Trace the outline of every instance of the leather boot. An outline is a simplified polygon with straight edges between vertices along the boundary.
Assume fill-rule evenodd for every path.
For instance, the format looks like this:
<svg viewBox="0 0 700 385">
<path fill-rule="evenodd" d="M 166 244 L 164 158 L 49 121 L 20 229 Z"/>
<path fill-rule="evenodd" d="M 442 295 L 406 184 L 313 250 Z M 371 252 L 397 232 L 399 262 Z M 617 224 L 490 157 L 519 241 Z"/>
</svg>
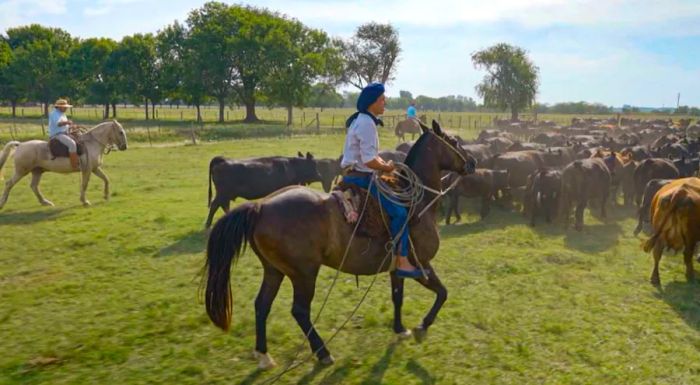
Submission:
<svg viewBox="0 0 700 385">
<path fill-rule="evenodd" d="M 79 171 L 80 169 L 79 158 L 77 154 L 78 153 L 69 153 L 69 157 L 72 169 L 75 171 Z"/>
</svg>

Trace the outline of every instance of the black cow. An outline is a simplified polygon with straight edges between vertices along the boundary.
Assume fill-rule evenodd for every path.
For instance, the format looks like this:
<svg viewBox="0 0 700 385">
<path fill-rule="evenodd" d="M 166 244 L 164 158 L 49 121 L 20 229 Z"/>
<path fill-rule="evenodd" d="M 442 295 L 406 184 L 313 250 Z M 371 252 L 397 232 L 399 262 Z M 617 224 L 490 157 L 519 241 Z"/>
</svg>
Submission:
<svg viewBox="0 0 700 385">
<path fill-rule="evenodd" d="M 246 199 L 256 199 L 264 197 L 273 192 L 286 186 L 312 183 L 322 179 L 318 171 L 315 159 L 308 152 L 305 157 L 269 157 L 240 160 L 228 159 L 221 156 L 214 157 L 210 162 L 209 171 L 209 214 L 204 227 L 208 228 L 211 224 L 214 214 L 220 206 L 225 212 L 229 211 L 230 201 L 234 200 L 239 197 Z M 216 189 L 216 195 L 212 201 L 212 180 Z"/>
<path fill-rule="evenodd" d="M 635 236 L 639 234 L 643 227 L 644 223 L 650 223 L 650 212 L 652 200 L 654 196 L 659 190 L 663 186 L 673 181 L 675 179 L 651 179 L 646 185 L 644 189 L 642 203 L 638 211 L 638 224 L 634 231 Z"/>
</svg>

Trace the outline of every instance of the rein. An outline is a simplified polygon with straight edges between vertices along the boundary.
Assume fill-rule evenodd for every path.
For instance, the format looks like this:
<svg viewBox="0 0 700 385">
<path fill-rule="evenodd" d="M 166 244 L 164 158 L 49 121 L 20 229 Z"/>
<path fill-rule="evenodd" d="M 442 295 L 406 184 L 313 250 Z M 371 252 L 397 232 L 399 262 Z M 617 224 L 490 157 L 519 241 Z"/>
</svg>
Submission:
<svg viewBox="0 0 700 385">
<path fill-rule="evenodd" d="M 116 146 L 111 142 L 106 144 L 100 141 L 94 134 L 91 129 L 91 131 L 89 131 L 84 135 L 89 135 L 97 142 L 104 147 L 102 153 L 105 155 L 109 154 L 113 149 Z"/>
</svg>

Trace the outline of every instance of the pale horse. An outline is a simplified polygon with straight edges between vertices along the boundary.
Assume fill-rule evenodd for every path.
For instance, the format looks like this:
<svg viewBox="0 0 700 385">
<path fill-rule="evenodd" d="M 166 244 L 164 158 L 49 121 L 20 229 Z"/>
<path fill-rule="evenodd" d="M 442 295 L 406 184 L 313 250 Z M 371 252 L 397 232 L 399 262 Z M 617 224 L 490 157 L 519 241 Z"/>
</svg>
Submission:
<svg viewBox="0 0 700 385">
<path fill-rule="evenodd" d="M 6 181 L 4 191 L 0 200 L 0 210 L 6 204 L 11 188 L 27 174 L 32 173 L 31 188 L 41 204 L 47 206 L 53 206 L 53 203 L 45 198 L 39 189 L 39 184 L 42 174 L 47 171 L 62 173 L 79 172 L 73 170 L 68 157 L 58 157 L 54 159 L 49 150 L 48 142 L 40 140 L 32 140 L 25 142 L 11 141 L 5 145 L 0 155 L 0 172 L 15 147 L 14 164 L 14 175 Z M 127 149 L 127 138 L 123 127 L 115 120 L 100 123 L 81 136 L 86 151 L 80 156 L 82 178 L 80 200 L 86 206 L 91 205 L 85 195 L 91 172 L 104 181 L 104 199 L 109 200 L 109 179 L 101 168 L 103 157 L 106 149 L 110 150 L 115 147 L 122 151 Z"/>
</svg>

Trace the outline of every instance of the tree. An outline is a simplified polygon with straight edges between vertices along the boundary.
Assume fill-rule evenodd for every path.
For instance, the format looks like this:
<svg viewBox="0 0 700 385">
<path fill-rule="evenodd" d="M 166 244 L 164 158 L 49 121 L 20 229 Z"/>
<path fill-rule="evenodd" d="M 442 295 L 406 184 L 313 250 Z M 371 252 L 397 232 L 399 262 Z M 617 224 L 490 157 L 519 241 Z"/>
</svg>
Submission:
<svg viewBox="0 0 700 385">
<path fill-rule="evenodd" d="M 474 52 L 471 57 L 476 69 L 485 69 L 487 73 L 481 83 L 475 87 L 477 94 L 484 98 L 484 104 L 488 107 L 494 107 L 502 110 L 511 109 L 511 120 L 518 120 L 518 112 L 532 105 L 539 85 L 538 76 L 539 69 L 528 58 L 525 50 L 504 43 L 500 43 L 481 51 Z"/>
<path fill-rule="evenodd" d="M 310 92 L 308 103 L 308 106 L 324 108 L 343 107 L 343 96 L 337 92 L 334 86 L 320 82 L 313 85 Z"/>
<path fill-rule="evenodd" d="M 310 96 L 313 82 L 322 78 L 330 79 L 339 78 L 342 73 L 342 58 L 340 46 L 333 41 L 322 31 L 306 28 L 301 22 L 279 18 L 277 21 L 281 24 L 276 27 L 276 43 L 271 56 L 271 65 L 267 77 L 261 82 L 264 93 L 271 103 L 279 104 L 287 108 L 287 124 L 291 126 L 293 107 L 304 107 Z M 330 84 L 325 83 L 321 86 L 333 88 Z"/>
<path fill-rule="evenodd" d="M 143 101 L 145 105 L 145 119 L 149 120 L 149 101 L 154 105 L 163 98 L 160 88 L 160 71 L 157 66 L 155 40 L 154 36 L 150 34 L 136 34 L 132 36 L 125 36 L 114 51 L 111 64 L 115 66 L 113 71 L 117 72 L 119 79 L 119 90 L 123 95 L 128 96 L 136 105 Z"/>
<path fill-rule="evenodd" d="M 394 79 L 394 74 L 401 50 L 399 40 L 398 31 L 389 24 L 381 24 L 370 22 L 359 27 L 353 37 L 346 45 L 344 54 L 347 62 L 346 71 L 346 81 L 359 89 L 372 82 L 378 81 L 386 84 Z"/>
<path fill-rule="evenodd" d="M 103 119 L 109 118 L 110 104 L 116 99 L 117 83 L 115 74 L 110 71 L 108 67 L 108 62 L 117 45 L 115 41 L 105 38 L 92 38 L 80 42 L 71 50 L 68 62 L 71 69 L 70 71 L 76 83 L 77 94 L 83 97 L 89 103 L 99 104 L 104 106 Z"/>
<path fill-rule="evenodd" d="M 22 94 L 13 83 L 11 75 L 14 70 L 14 56 L 10 47 L 10 46 L 4 37 L 0 35 L 0 100 L 5 100 L 9 101 L 12 107 L 12 117 L 16 117 L 16 108 L 17 104 L 22 98 Z"/>
<path fill-rule="evenodd" d="M 29 98 L 40 101 L 44 104 L 44 114 L 48 116 L 48 106 L 56 97 L 69 95 L 73 89 L 72 77 L 68 69 L 67 62 L 69 51 L 76 41 L 65 31 L 55 28 L 47 28 L 36 24 L 28 26 L 7 29 L 7 42 L 12 50 L 14 56 L 11 67 L 8 71 L 10 84 L 21 94 Z"/>
</svg>

